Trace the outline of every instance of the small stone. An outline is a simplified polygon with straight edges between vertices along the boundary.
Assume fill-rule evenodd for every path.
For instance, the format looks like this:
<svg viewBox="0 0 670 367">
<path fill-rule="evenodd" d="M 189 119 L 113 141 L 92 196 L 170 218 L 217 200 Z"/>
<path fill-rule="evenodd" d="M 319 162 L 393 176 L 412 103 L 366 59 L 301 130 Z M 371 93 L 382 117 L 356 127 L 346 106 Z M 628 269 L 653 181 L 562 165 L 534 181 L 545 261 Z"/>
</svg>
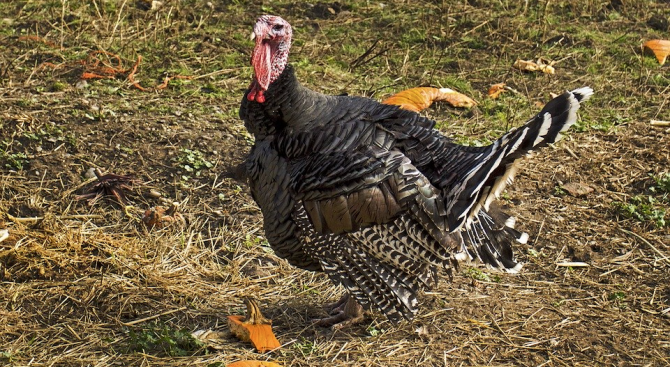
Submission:
<svg viewBox="0 0 670 367">
<path fill-rule="evenodd" d="M 0 243 L 9 237 L 9 231 L 5 229 L 1 230 L 0 231 Z"/>
<path fill-rule="evenodd" d="M 84 175 L 86 179 L 91 179 L 96 177 L 95 172 L 95 168 L 92 167 L 88 169 Z"/>
<path fill-rule="evenodd" d="M 152 198 L 157 199 L 161 197 L 163 195 L 158 191 L 153 189 L 149 191 L 148 196 Z"/>
</svg>

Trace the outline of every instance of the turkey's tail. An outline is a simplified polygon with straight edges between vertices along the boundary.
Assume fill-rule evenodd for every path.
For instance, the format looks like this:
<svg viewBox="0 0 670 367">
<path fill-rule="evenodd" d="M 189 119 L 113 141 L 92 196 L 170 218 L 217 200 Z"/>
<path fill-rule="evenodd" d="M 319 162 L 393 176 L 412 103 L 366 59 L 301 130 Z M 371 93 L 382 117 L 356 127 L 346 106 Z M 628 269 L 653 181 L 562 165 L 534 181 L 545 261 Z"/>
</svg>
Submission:
<svg viewBox="0 0 670 367">
<path fill-rule="evenodd" d="M 482 262 L 492 267 L 512 273 L 517 273 L 521 268 L 523 264 L 517 262 L 513 254 L 512 244 L 516 242 L 523 244 L 527 243 L 528 239 L 528 234 L 514 229 L 516 219 L 504 213 L 496 207 L 493 207 L 488 211 L 481 210 L 468 228 L 464 229 L 462 233 L 463 242 L 463 247 L 461 253 L 456 255 L 457 259 L 461 260 L 467 255 L 470 261 L 476 258 Z"/>
<path fill-rule="evenodd" d="M 452 231 L 465 224 L 468 228 L 474 223 L 481 208 L 488 208 L 492 201 L 497 198 L 507 184 L 511 183 L 516 170 L 515 162 L 519 159 L 535 149 L 542 147 L 560 140 L 562 132 L 566 130 L 577 121 L 577 112 L 581 103 L 589 99 L 594 91 L 588 87 L 583 87 L 563 94 L 553 99 L 535 116 L 521 127 L 510 131 L 491 145 L 485 148 L 475 162 L 467 163 L 471 165 L 446 194 L 446 202 L 449 215 L 449 226 Z"/>
</svg>

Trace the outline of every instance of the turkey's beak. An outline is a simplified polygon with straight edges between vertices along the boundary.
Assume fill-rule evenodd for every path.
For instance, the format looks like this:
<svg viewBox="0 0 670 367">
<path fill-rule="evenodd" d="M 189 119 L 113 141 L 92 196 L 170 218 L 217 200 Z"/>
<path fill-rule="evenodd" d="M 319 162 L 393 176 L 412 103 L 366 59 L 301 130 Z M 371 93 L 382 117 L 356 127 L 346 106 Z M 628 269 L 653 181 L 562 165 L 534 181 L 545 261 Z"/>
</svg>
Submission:
<svg viewBox="0 0 670 367">
<path fill-rule="evenodd" d="M 254 40 L 256 37 L 256 33 L 253 31 L 252 31 L 250 36 L 250 40 Z"/>
</svg>

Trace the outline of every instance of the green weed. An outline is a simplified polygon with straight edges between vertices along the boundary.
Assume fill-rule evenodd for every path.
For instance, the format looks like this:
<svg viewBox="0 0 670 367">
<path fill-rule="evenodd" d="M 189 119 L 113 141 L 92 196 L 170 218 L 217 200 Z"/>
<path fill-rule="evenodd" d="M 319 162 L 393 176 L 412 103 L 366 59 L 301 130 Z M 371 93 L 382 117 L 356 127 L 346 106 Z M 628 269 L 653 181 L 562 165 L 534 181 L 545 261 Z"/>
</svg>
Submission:
<svg viewBox="0 0 670 367">
<path fill-rule="evenodd" d="M 9 363 L 13 362 L 13 353 L 8 351 L 0 351 L 0 361 L 9 362 Z"/>
<path fill-rule="evenodd" d="M 651 176 L 655 182 L 656 186 L 650 187 L 650 191 L 654 193 L 666 194 L 670 194 L 670 172 L 665 172 L 667 173 L 662 173 L 656 176 Z"/>
<path fill-rule="evenodd" d="M 206 351 L 202 342 L 194 338 L 188 330 L 184 329 L 176 329 L 162 323 L 156 322 L 152 322 L 139 329 L 132 329 L 128 331 L 129 338 L 127 346 L 127 352 L 140 352 L 148 354 L 173 356 L 185 356 L 197 354 L 200 352 Z"/>
<path fill-rule="evenodd" d="M 626 293 L 622 291 L 617 291 L 610 293 L 608 296 L 608 300 L 612 302 L 617 307 L 621 309 L 624 309 L 628 307 L 627 303 L 625 302 L 626 298 Z"/>
<path fill-rule="evenodd" d="M 313 342 L 304 338 L 299 342 L 294 343 L 293 348 L 302 354 L 304 358 L 304 356 L 308 356 L 318 351 L 318 349 L 317 345 Z"/>
<path fill-rule="evenodd" d="M 618 215 L 622 215 L 623 217 L 636 220 L 640 222 L 651 222 L 658 228 L 666 226 L 665 216 L 666 210 L 660 206 L 658 200 L 651 196 L 637 195 L 630 199 L 627 203 L 615 201 L 612 205 Z"/>
<path fill-rule="evenodd" d="M 469 268 L 466 272 L 467 275 L 473 279 L 481 281 L 492 282 L 500 282 L 501 278 L 497 275 L 490 275 L 477 268 Z"/>
<path fill-rule="evenodd" d="M 25 166 L 29 164 L 28 156 L 24 153 L 9 153 L 5 151 L 0 151 L 0 163 L 3 163 L 3 166 L 7 168 L 19 171 L 23 170 Z"/>
<path fill-rule="evenodd" d="M 196 176 L 200 176 L 203 169 L 208 169 L 213 167 L 213 163 L 207 160 L 202 152 L 198 150 L 193 150 L 185 148 L 182 148 L 179 155 L 177 156 L 176 161 L 181 167 L 184 171 L 190 174 L 195 174 Z"/>
<path fill-rule="evenodd" d="M 379 336 L 385 333 L 386 330 L 384 329 L 379 329 L 373 325 L 371 325 L 367 328 L 367 332 L 373 337 Z"/>
</svg>

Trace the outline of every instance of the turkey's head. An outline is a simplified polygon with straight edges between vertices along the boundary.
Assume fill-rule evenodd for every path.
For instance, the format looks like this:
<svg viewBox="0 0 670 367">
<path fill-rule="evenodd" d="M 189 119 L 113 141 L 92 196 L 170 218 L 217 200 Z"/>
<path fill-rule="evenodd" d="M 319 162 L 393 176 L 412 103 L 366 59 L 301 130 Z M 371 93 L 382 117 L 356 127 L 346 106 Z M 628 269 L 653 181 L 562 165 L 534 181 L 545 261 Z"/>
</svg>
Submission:
<svg viewBox="0 0 670 367">
<path fill-rule="evenodd" d="M 279 16 L 263 15 L 257 19 L 252 35 L 255 39 L 255 46 L 251 58 L 251 64 L 254 69 L 254 78 L 251 84 L 250 91 L 247 96 L 248 100 L 260 103 L 265 102 L 264 92 L 268 89 L 269 85 L 276 80 L 283 71 L 287 63 L 289 49 L 291 44 L 292 32 L 290 24 Z"/>
</svg>

